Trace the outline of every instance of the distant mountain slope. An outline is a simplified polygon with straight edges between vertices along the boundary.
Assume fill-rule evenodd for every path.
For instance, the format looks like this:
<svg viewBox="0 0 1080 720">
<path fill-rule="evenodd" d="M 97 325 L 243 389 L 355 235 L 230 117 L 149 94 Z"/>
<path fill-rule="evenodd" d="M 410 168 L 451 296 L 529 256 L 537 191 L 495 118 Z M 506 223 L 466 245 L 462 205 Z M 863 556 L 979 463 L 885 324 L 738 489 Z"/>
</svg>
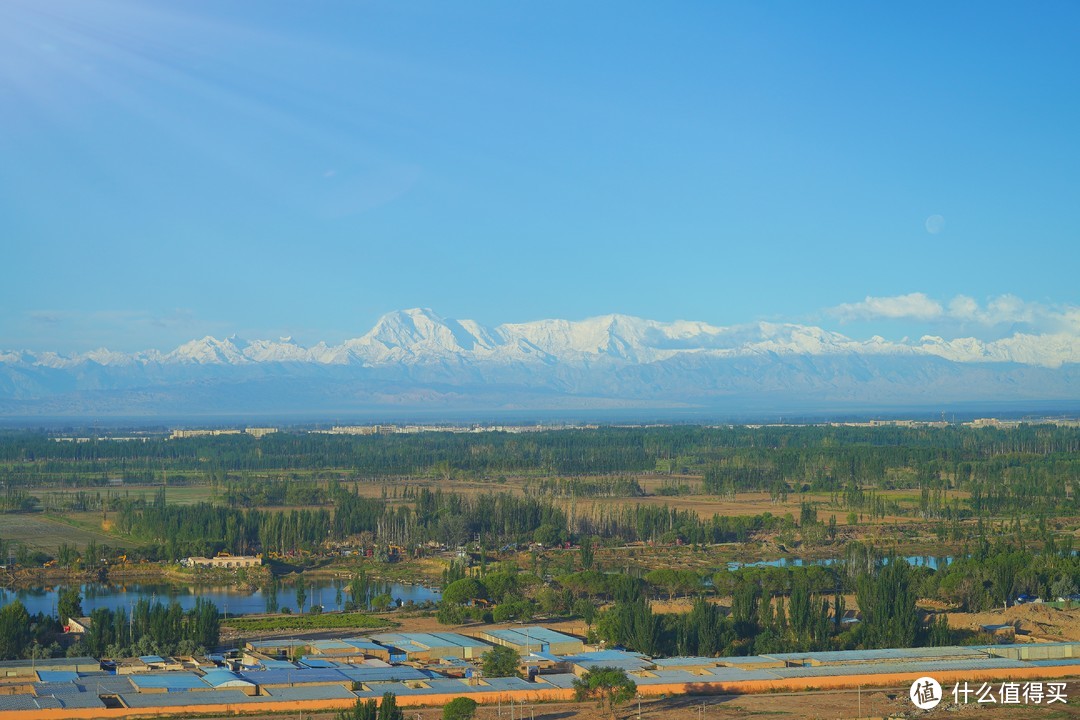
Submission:
<svg viewBox="0 0 1080 720">
<path fill-rule="evenodd" d="M 389 313 L 366 334 L 338 345 L 304 347 L 285 337 L 276 341 L 202 338 L 165 353 L 153 350 L 129 354 L 102 349 L 73 356 L 22 351 L 0 352 L 0 413 L 9 415 L 124 414 L 246 412 L 316 412 L 382 408 L 497 409 L 684 407 L 739 409 L 786 405 L 844 407 L 939 404 L 946 402 L 1080 400 L 1080 340 L 1069 335 L 1016 335 L 993 342 L 927 336 L 911 343 L 888 342 L 877 336 L 863 342 L 812 326 L 765 323 L 728 327 L 683 321 L 667 323 L 614 314 L 580 321 L 548 320 L 486 328 L 472 321 L 446 319 L 425 308 Z"/>
</svg>

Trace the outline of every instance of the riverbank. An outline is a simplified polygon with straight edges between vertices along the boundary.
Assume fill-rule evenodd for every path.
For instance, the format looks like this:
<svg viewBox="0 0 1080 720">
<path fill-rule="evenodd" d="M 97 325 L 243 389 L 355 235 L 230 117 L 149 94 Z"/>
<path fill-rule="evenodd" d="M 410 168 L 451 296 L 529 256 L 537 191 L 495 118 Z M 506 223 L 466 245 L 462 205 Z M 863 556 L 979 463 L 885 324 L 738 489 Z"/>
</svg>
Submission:
<svg viewBox="0 0 1080 720">
<path fill-rule="evenodd" d="M 317 579 L 350 579 L 362 571 L 366 577 L 374 581 L 415 585 L 436 588 L 441 585 L 444 571 L 449 567 L 450 559 L 442 557 L 409 558 L 394 562 L 376 562 L 369 558 L 354 557 L 329 558 L 313 566 L 292 566 L 277 562 L 271 563 L 278 575 L 283 579 L 296 575 Z"/>
<path fill-rule="evenodd" d="M 93 569 L 52 567 L 46 568 L 21 568 L 14 573 L 8 572 L 0 584 L 6 588 L 18 590 L 43 586 L 97 583 L 173 583 L 189 585 L 230 585 L 243 588 L 257 588 L 271 581 L 274 577 L 269 567 L 233 569 L 201 568 L 188 569 L 172 564 L 143 562 L 138 563 L 119 563 Z"/>
</svg>

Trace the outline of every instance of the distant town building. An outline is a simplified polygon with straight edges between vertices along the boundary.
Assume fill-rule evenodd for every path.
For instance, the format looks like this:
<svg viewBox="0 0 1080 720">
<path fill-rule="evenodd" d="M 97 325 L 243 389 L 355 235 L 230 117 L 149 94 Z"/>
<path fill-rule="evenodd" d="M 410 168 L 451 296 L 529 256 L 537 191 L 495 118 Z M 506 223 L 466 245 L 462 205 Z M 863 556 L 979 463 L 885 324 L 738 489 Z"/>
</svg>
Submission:
<svg viewBox="0 0 1080 720">
<path fill-rule="evenodd" d="M 250 427 L 245 429 L 245 433 L 257 439 L 261 438 L 267 435 L 273 434 L 278 432 L 277 428 L 267 427 Z"/>
<path fill-rule="evenodd" d="M 322 431 L 326 434 L 353 435 L 373 435 L 378 433 L 378 426 L 333 426 L 330 431 Z"/>
<path fill-rule="evenodd" d="M 198 556 L 189 557 L 182 560 L 181 564 L 187 567 L 241 568 L 262 566 L 262 556 L 250 556 L 242 555 L 238 556 L 230 555 L 223 555 L 210 558 Z"/>
<path fill-rule="evenodd" d="M 242 431 L 237 429 L 174 429 L 170 435 L 170 439 L 180 439 L 198 437 L 234 435 L 247 434 L 257 439 L 278 432 L 278 428 L 266 427 L 249 427 Z"/>
<path fill-rule="evenodd" d="M 241 434 L 241 430 L 231 429 L 174 429 L 170 435 L 170 439 L 179 439 L 210 436 L 233 435 L 237 435 Z"/>
<path fill-rule="evenodd" d="M 571 429 L 597 429 L 599 425 L 536 425 L 520 426 L 498 425 L 471 425 L 467 426 L 453 425 L 356 425 L 354 426 L 334 426 L 329 430 L 315 430 L 310 432 L 317 434 L 352 435 L 383 435 L 398 434 L 441 433 L 472 434 L 492 432 L 511 433 L 524 433 Z"/>
</svg>

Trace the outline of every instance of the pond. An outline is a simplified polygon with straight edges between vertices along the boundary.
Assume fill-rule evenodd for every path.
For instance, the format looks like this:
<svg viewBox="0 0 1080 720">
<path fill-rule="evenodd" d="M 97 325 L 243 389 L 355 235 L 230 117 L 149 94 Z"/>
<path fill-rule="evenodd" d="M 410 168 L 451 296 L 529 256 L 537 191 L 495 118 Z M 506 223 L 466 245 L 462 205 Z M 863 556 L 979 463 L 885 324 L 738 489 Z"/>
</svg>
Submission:
<svg viewBox="0 0 1080 720">
<path fill-rule="evenodd" d="M 280 581 L 273 587 L 246 589 L 233 586 L 214 586 L 132 583 L 86 584 L 81 586 L 83 611 L 88 614 L 96 608 L 122 609 L 127 610 L 142 598 L 163 603 L 177 602 L 186 610 L 192 608 L 199 597 L 215 602 L 221 612 L 228 615 L 257 614 L 276 611 L 284 606 L 297 613 L 296 585 L 289 581 Z M 320 579 L 306 582 L 304 611 L 312 605 L 322 605 L 325 611 L 341 610 L 351 598 L 347 580 Z M 58 593 L 65 586 L 57 585 L 18 589 L 0 588 L 0 606 L 19 599 L 31 614 L 39 612 L 55 615 Z M 377 582 L 368 580 L 366 603 L 377 595 L 387 594 L 395 601 L 419 603 L 440 600 L 440 594 L 437 590 L 419 585 Z"/>
</svg>

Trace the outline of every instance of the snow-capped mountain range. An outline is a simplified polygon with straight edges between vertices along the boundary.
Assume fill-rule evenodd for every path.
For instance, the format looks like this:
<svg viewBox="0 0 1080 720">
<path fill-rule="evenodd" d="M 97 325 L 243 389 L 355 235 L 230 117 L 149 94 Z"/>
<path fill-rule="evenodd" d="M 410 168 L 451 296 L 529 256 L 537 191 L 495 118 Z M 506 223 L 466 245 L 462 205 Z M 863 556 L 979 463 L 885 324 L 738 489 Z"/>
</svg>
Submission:
<svg viewBox="0 0 1080 720">
<path fill-rule="evenodd" d="M 1079 398 L 1080 337 L 1067 334 L 1017 334 L 992 342 L 924 336 L 916 341 L 858 340 L 813 326 L 773 323 L 720 327 L 692 321 L 660 322 L 613 314 L 579 321 L 549 320 L 485 327 L 473 321 L 446 319 L 426 308 L 387 313 L 368 333 L 335 346 L 320 343 L 307 348 L 288 339 L 244 341 L 235 337 L 192 340 L 171 351 L 117 352 L 102 349 L 66 357 L 52 352 L 0 351 L 0 413 L 155 411 L 155 402 L 170 412 L 243 410 L 253 404 L 270 409 L 277 398 L 283 409 L 437 405 L 471 407 L 704 406 L 761 400 L 866 404 L 977 400 L 1072 399 Z"/>
</svg>

